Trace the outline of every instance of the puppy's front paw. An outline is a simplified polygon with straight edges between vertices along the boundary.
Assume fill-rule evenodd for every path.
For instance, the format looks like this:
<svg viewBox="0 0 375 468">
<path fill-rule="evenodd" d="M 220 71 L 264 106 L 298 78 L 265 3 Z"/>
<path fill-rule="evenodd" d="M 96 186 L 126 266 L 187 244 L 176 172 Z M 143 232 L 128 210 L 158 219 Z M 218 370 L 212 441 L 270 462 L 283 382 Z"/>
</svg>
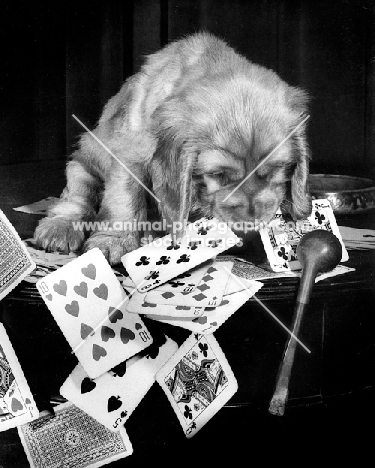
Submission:
<svg viewBox="0 0 375 468">
<path fill-rule="evenodd" d="M 65 253 L 74 252 L 79 250 L 85 239 L 85 234 L 83 230 L 74 228 L 73 222 L 71 220 L 58 217 L 46 217 L 41 220 L 34 233 L 34 238 L 37 246 L 47 251 L 59 251 Z"/>
<path fill-rule="evenodd" d="M 83 249 L 85 252 L 94 248 L 99 248 L 105 256 L 108 261 L 111 265 L 119 264 L 123 255 L 139 247 L 139 243 L 137 237 L 132 233 L 127 233 L 120 236 L 116 235 L 111 235 L 104 233 L 96 232 L 89 237 L 85 243 Z"/>
</svg>

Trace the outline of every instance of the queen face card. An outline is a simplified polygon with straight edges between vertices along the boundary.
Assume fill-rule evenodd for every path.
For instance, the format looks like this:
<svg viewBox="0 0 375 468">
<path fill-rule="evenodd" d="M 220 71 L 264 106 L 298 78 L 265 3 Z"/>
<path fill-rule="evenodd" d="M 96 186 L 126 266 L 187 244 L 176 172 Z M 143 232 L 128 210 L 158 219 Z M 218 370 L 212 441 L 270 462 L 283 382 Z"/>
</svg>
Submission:
<svg viewBox="0 0 375 468">
<path fill-rule="evenodd" d="M 0 431 L 4 431 L 8 429 L 13 428 L 37 418 L 39 413 L 33 397 L 15 353 L 3 325 L 0 323 Z"/>
<path fill-rule="evenodd" d="M 165 343 L 154 352 L 143 356 L 136 355 L 108 372 L 93 380 L 88 377 L 79 363 L 64 383 L 60 390 L 60 394 L 112 431 L 119 431 L 154 383 L 156 374 L 165 362 L 177 351 L 178 345 L 168 337 Z"/>
<path fill-rule="evenodd" d="M 54 468 L 58 467 L 75 468 L 96 468 L 127 457 L 133 453 L 133 448 L 124 427 L 116 433 L 109 430 L 87 414 L 70 403 L 64 403 L 54 408 L 55 414 L 44 416 L 17 429 L 31 468 Z"/>
<path fill-rule="evenodd" d="M 37 267 L 32 260 L 24 244 L 17 233 L 14 228 L 4 214 L 0 209 L 0 250 L 1 254 L 0 259 L 0 300 L 2 299 L 15 287 L 30 273 Z"/>
<path fill-rule="evenodd" d="M 188 224 L 185 235 L 177 245 L 173 246 L 171 234 L 166 236 L 127 254 L 122 257 L 122 262 L 140 293 L 156 287 L 176 277 L 237 244 L 240 240 L 227 226 L 215 219 L 204 218 L 193 223 Z"/>
<path fill-rule="evenodd" d="M 329 201 L 325 199 L 312 200 L 312 210 L 311 214 L 306 220 L 296 221 L 286 218 L 279 210 L 273 219 L 266 228 L 260 230 L 261 237 L 268 260 L 273 271 L 277 272 L 301 269 L 301 265 L 298 260 L 296 251 L 300 240 L 305 233 L 318 229 L 322 229 L 333 233 L 340 241 L 342 248 L 342 262 L 347 261 L 349 257 L 343 242 Z"/>
<path fill-rule="evenodd" d="M 128 297 L 102 253 L 99 249 L 93 249 L 35 283 L 38 290 L 80 362 L 90 378 L 95 378 L 142 350 L 151 344 L 153 340 L 141 318 L 135 314 L 127 313 L 125 309 Z"/>
<path fill-rule="evenodd" d="M 190 438 L 200 430 L 228 401 L 235 393 L 238 388 L 237 382 L 226 358 L 213 335 L 206 335 L 192 334 L 157 374 L 156 379 L 165 393 L 178 418 L 186 436 Z"/>
</svg>

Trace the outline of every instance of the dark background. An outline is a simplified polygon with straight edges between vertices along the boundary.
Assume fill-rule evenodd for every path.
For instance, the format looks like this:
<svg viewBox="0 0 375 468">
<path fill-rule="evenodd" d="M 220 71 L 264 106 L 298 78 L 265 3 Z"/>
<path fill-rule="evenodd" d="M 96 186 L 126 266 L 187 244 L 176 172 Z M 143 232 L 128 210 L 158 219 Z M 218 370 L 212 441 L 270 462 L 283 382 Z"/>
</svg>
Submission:
<svg viewBox="0 0 375 468">
<path fill-rule="evenodd" d="M 375 53 L 375 2 L 367 0 L 141 0 L 33 2 L 2 1 L 0 27 L 2 49 L 0 67 L 0 166 L 24 162 L 63 159 L 70 151 L 81 129 L 71 115 L 75 114 L 92 129 L 106 101 L 117 92 L 125 78 L 139 70 L 144 55 L 154 52 L 167 43 L 184 35 L 204 29 L 218 35 L 251 60 L 275 70 L 289 83 L 305 88 L 312 97 L 309 136 L 313 156 L 311 172 L 356 175 L 375 178 Z"/>
</svg>

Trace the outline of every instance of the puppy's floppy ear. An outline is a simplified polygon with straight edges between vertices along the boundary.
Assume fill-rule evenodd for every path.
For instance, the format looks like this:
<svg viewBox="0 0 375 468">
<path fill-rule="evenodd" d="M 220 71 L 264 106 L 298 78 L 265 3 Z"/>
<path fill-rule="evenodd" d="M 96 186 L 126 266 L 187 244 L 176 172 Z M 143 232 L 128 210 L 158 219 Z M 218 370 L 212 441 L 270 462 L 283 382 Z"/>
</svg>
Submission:
<svg viewBox="0 0 375 468">
<path fill-rule="evenodd" d="M 179 222 L 181 227 L 183 222 L 187 220 L 190 211 L 191 205 L 193 185 L 192 184 L 192 175 L 197 157 L 195 150 L 177 136 L 173 137 L 167 133 L 159 138 L 156 151 L 151 162 L 150 169 L 154 193 L 160 200 L 160 204 L 159 209 L 166 220 L 168 224 Z"/>
<path fill-rule="evenodd" d="M 310 153 L 306 137 L 306 121 L 298 130 L 293 137 L 293 150 L 296 163 L 291 179 L 288 196 L 286 204 L 287 209 L 294 219 L 302 219 L 307 217 L 311 212 L 312 207 L 308 184 L 309 171 Z M 289 88 L 288 104 L 294 115 L 298 113 L 300 117 L 300 121 L 307 116 L 307 105 L 310 98 L 305 91 L 299 88 L 293 87 Z"/>
<path fill-rule="evenodd" d="M 293 139 L 293 149 L 297 161 L 291 177 L 290 186 L 288 189 L 288 198 L 286 202 L 286 207 L 288 211 L 294 219 L 302 219 L 310 215 L 312 207 L 308 184 L 310 153 L 305 134 L 305 129 L 301 127 Z"/>
</svg>

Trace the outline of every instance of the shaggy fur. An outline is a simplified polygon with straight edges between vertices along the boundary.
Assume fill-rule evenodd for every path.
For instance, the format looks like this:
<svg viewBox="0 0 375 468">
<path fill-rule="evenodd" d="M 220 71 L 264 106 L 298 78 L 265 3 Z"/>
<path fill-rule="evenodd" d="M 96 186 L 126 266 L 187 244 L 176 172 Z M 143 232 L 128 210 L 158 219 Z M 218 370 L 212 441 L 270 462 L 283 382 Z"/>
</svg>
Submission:
<svg viewBox="0 0 375 468">
<path fill-rule="evenodd" d="M 306 112 L 307 96 L 301 89 L 289 86 L 274 72 L 250 62 L 216 37 L 204 32 L 175 42 L 148 57 L 140 72 L 128 79 L 117 94 L 106 105 L 94 133 L 160 200 L 159 211 L 168 222 L 185 220 L 192 214 L 213 215 L 224 221 L 246 221 L 268 222 L 281 204 L 297 219 L 307 216 L 312 209 L 307 187 L 309 154 L 304 126 L 291 138 L 224 203 L 225 198 L 239 183 L 301 120 L 301 115 Z M 112 264 L 118 263 L 123 254 L 139 246 L 139 232 L 84 232 L 73 230 L 72 221 L 82 220 L 115 221 L 145 221 L 147 217 L 146 190 L 88 133 L 84 133 L 67 166 L 67 184 L 58 203 L 40 223 L 35 232 L 36 244 L 48 250 L 74 251 L 80 249 L 100 248 Z"/>
</svg>

